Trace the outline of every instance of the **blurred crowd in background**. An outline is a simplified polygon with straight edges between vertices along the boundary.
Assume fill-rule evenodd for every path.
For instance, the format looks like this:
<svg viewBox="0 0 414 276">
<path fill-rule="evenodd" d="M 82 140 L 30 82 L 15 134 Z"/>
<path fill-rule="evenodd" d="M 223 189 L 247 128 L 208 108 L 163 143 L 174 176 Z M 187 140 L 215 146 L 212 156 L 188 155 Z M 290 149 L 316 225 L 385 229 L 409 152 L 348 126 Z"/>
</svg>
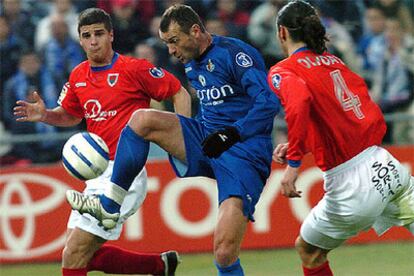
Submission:
<svg viewBox="0 0 414 276">
<path fill-rule="evenodd" d="M 0 135 L 36 134 L 57 133 L 69 130 L 38 123 L 16 123 L 12 111 L 17 99 L 28 99 L 33 91 L 38 91 L 49 109 L 55 107 L 62 87 L 74 67 L 86 58 L 78 42 L 77 19 L 79 12 L 89 7 L 100 7 L 112 15 L 114 29 L 114 49 L 119 53 L 147 59 L 155 65 L 163 67 L 179 78 L 185 87 L 189 89 L 182 63 L 168 55 L 168 50 L 158 36 L 160 17 L 166 8 L 175 3 L 189 4 L 202 17 L 208 31 L 213 34 L 237 37 L 252 44 L 260 50 L 268 67 L 284 58 L 276 37 L 275 22 L 278 10 L 288 1 L 284 0 L 79 0 L 0 0 L 0 53 L 1 57 L 0 86 L 1 111 L 0 116 Z M 329 38 L 329 51 L 338 56 L 352 69 L 364 77 L 370 89 L 372 98 L 378 103 L 385 114 L 414 114 L 414 0 L 309 0 L 318 9 Z M 40 142 L 18 143 L 1 150 L 0 165 L 23 165 L 59 161 L 64 140 L 44 139 Z M 388 131 L 383 143 L 413 143 L 412 119 L 399 122 L 388 122 Z M 153 103 L 153 107 L 171 111 L 172 106 L 168 103 Z M 282 140 L 285 134 L 281 130 L 275 137 Z M 197 113 L 197 101 L 194 97 L 194 113 Z M 84 130 L 82 125 L 71 130 Z"/>
</svg>

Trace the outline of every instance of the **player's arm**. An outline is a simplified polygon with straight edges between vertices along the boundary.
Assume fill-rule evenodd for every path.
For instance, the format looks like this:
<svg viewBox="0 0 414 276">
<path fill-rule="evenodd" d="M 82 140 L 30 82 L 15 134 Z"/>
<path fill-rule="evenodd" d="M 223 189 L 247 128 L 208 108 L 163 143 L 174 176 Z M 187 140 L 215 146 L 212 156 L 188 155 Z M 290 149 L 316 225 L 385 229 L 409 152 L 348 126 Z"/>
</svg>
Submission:
<svg viewBox="0 0 414 276">
<path fill-rule="evenodd" d="M 237 50 L 236 51 L 232 50 L 228 56 L 228 69 L 233 79 L 238 82 L 243 89 L 252 99 L 252 105 L 247 114 L 235 122 L 232 126 L 236 127 L 239 133 L 241 141 L 243 141 L 255 135 L 271 132 L 273 125 L 273 120 L 280 109 L 280 103 L 278 99 L 270 89 L 267 84 L 267 78 L 263 62 L 253 53 L 246 54 L 245 50 Z M 246 58 L 244 62 L 238 58 L 240 58 L 240 53 L 244 53 Z"/>
<path fill-rule="evenodd" d="M 264 63 L 262 66 L 248 55 L 243 52 L 238 47 L 229 51 L 227 63 L 228 65 L 227 69 L 233 80 L 238 81 L 247 94 L 254 100 L 253 104 L 246 115 L 238 120 L 232 126 L 227 126 L 212 133 L 203 140 L 202 144 L 203 152 L 209 157 L 215 158 L 219 157 L 222 153 L 230 148 L 236 143 L 247 139 L 257 134 L 270 133 L 273 127 L 273 120 L 280 108 L 280 103 L 276 96 L 269 89 L 266 82 L 266 75 L 264 71 Z M 241 54 L 245 54 L 245 59 L 239 58 Z M 236 59 L 236 64 L 233 63 Z"/>
<path fill-rule="evenodd" d="M 137 80 L 151 98 L 159 102 L 168 99 L 172 101 L 174 106 L 175 112 L 184 116 L 191 117 L 191 99 L 189 94 L 177 78 L 166 70 L 155 66 L 146 60 L 137 60 L 135 66 Z"/>
<path fill-rule="evenodd" d="M 310 109 L 313 99 L 304 81 L 296 75 L 288 71 L 279 71 L 277 69 L 270 71 L 268 79 L 269 85 L 273 91 L 277 94 L 280 99 L 285 111 L 285 118 L 287 123 L 288 133 L 288 147 L 286 153 L 286 157 L 288 165 L 293 168 L 297 168 L 301 165 L 301 161 L 303 157 L 308 151 L 306 142 L 308 138 L 308 130 L 310 118 Z"/>
<path fill-rule="evenodd" d="M 20 100 L 15 103 L 17 104 L 14 108 L 14 115 L 17 116 L 16 121 L 23 122 L 43 122 L 51 125 L 65 127 L 73 126 L 80 123 L 82 119 L 74 116 L 66 112 L 66 110 L 60 106 L 53 109 L 47 109 L 44 102 L 37 92 L 34 92 L 32 96 L 34 102 L 29 102 Z"/>
<path fill-rule="evenodd" d="M 191 117 L 191 97 L 187 90 L 182 86 L 181 86 L 177 93 L 172 96 L 171 98 L 172 104 L 173 102 L 175 112 L 179 114 L 187 117 Z"/>
</svg>

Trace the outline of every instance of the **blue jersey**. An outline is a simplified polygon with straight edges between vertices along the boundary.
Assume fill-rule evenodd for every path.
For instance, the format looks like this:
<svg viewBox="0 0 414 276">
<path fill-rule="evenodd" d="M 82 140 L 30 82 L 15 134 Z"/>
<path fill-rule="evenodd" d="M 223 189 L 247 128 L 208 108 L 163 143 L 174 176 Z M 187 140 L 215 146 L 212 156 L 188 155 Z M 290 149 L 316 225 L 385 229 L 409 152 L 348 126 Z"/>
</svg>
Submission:
<svg viewBox="0 0 414 276">
<path fill-rule="evenodd" d="M 244 140 L 255 135 L 271 135 L 273 120 L 280 108 L 280 102 L 273 92 L 269 88 L 267 82 L 267 74 L 263 59 L 256 49 L 238 39 L 218 36 L 213 36 L 212 44 L 207 49 L 200 58 L 191 61 L 184 66 L 188 78 L 196 92 L 200 102 L 200 112 L 197 119 L 208 129 L 212 131 L 227 125 L 235 126 Z"/>
</svg>

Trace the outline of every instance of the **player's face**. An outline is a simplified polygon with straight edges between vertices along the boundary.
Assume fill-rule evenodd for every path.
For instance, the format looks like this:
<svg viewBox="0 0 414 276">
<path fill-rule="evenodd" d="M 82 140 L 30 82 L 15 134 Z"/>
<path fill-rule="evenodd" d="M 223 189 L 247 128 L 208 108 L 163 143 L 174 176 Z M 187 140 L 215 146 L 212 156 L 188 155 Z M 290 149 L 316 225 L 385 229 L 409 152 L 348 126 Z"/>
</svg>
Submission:
<svg viewBox="0 0 414 276">
<path fill-rule="evenodd" d="M 112 53 L 113 31 L 110 32 L 105 28 L 103 22 L 98 24 L 87 25 L 80 27 L 80 44 L 84 50 L 92 66 L 100 66 L 105 65 L 110 63 L 112 58 Z"/>
<path fill-rule="evenodd" d="M 165 42 L 168 47 L 169 53 L 174 56 L 178 59 L 183 63 L 187 63 L 191 60 L 200 56 L 200 48 L 199 43 L 197 39 L 198 33 L 197 27 L 191 29 L 189 34 L 182 32 L 180 27 L 176 22 L 172 22 L 169 27 L 167 32 L 163 33 L 164 32 L 159 31 L 160 38 Z"/>
</svg>

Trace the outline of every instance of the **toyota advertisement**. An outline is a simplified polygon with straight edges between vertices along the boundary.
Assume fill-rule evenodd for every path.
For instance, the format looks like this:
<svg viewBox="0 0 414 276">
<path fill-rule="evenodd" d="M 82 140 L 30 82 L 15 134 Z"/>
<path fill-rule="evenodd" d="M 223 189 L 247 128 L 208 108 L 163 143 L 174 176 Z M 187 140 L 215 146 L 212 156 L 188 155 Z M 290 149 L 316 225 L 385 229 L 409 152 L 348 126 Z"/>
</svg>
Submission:
<svg viewBox="0 0 414 276">
<path fill-rule="evenodd" d="M 17 168 L 1 168 L 0 183 L 0 263 L 6 263 L 59 261 L 64 244 L 67 219 L 71 209 L 65 200 L 65 190 L 72 189 L 82 190 L 84 184 L 70 176 L 64 169 L 61 163 L 52 165 Z M 149 162 L 146 167 L 148 172 L 148 194 L 142 207 L 126 222 L 120 239 L 114 243 L 126 248 L 150 252 L 160 252 L 170 249 L 186 252 L 208 252 L 212 250 L 212 236 L 217 215 L 217 189 L 214 181 L 207 178 L 192 178 L 180 179 L 176 177 L 167 160 Z M 288 199 L 282 196 L 280 182 L 284 168 L 273 163 L 273 169 L 254 214 L 256 221 L 250 224 L 243 243 L 243 249 L 278 248 L 293 247 L 301 223 L 312 208 L 323 195 L 322 173 L 313 163 L 313 159 L 308 155 L 301 168 L 302 172 L 297 182 L 298 189 L 303 191 L 302 198 Z M 351 239 L 348 243 L 365 243 L 410 240 L 414 239 L 407 230 L 401 227 L 396 227 L 379 237 L 371 230 Z M 414 166 L 414 146 L 388 147 L 392 154 L 411 170 Z"/>
</svg>

